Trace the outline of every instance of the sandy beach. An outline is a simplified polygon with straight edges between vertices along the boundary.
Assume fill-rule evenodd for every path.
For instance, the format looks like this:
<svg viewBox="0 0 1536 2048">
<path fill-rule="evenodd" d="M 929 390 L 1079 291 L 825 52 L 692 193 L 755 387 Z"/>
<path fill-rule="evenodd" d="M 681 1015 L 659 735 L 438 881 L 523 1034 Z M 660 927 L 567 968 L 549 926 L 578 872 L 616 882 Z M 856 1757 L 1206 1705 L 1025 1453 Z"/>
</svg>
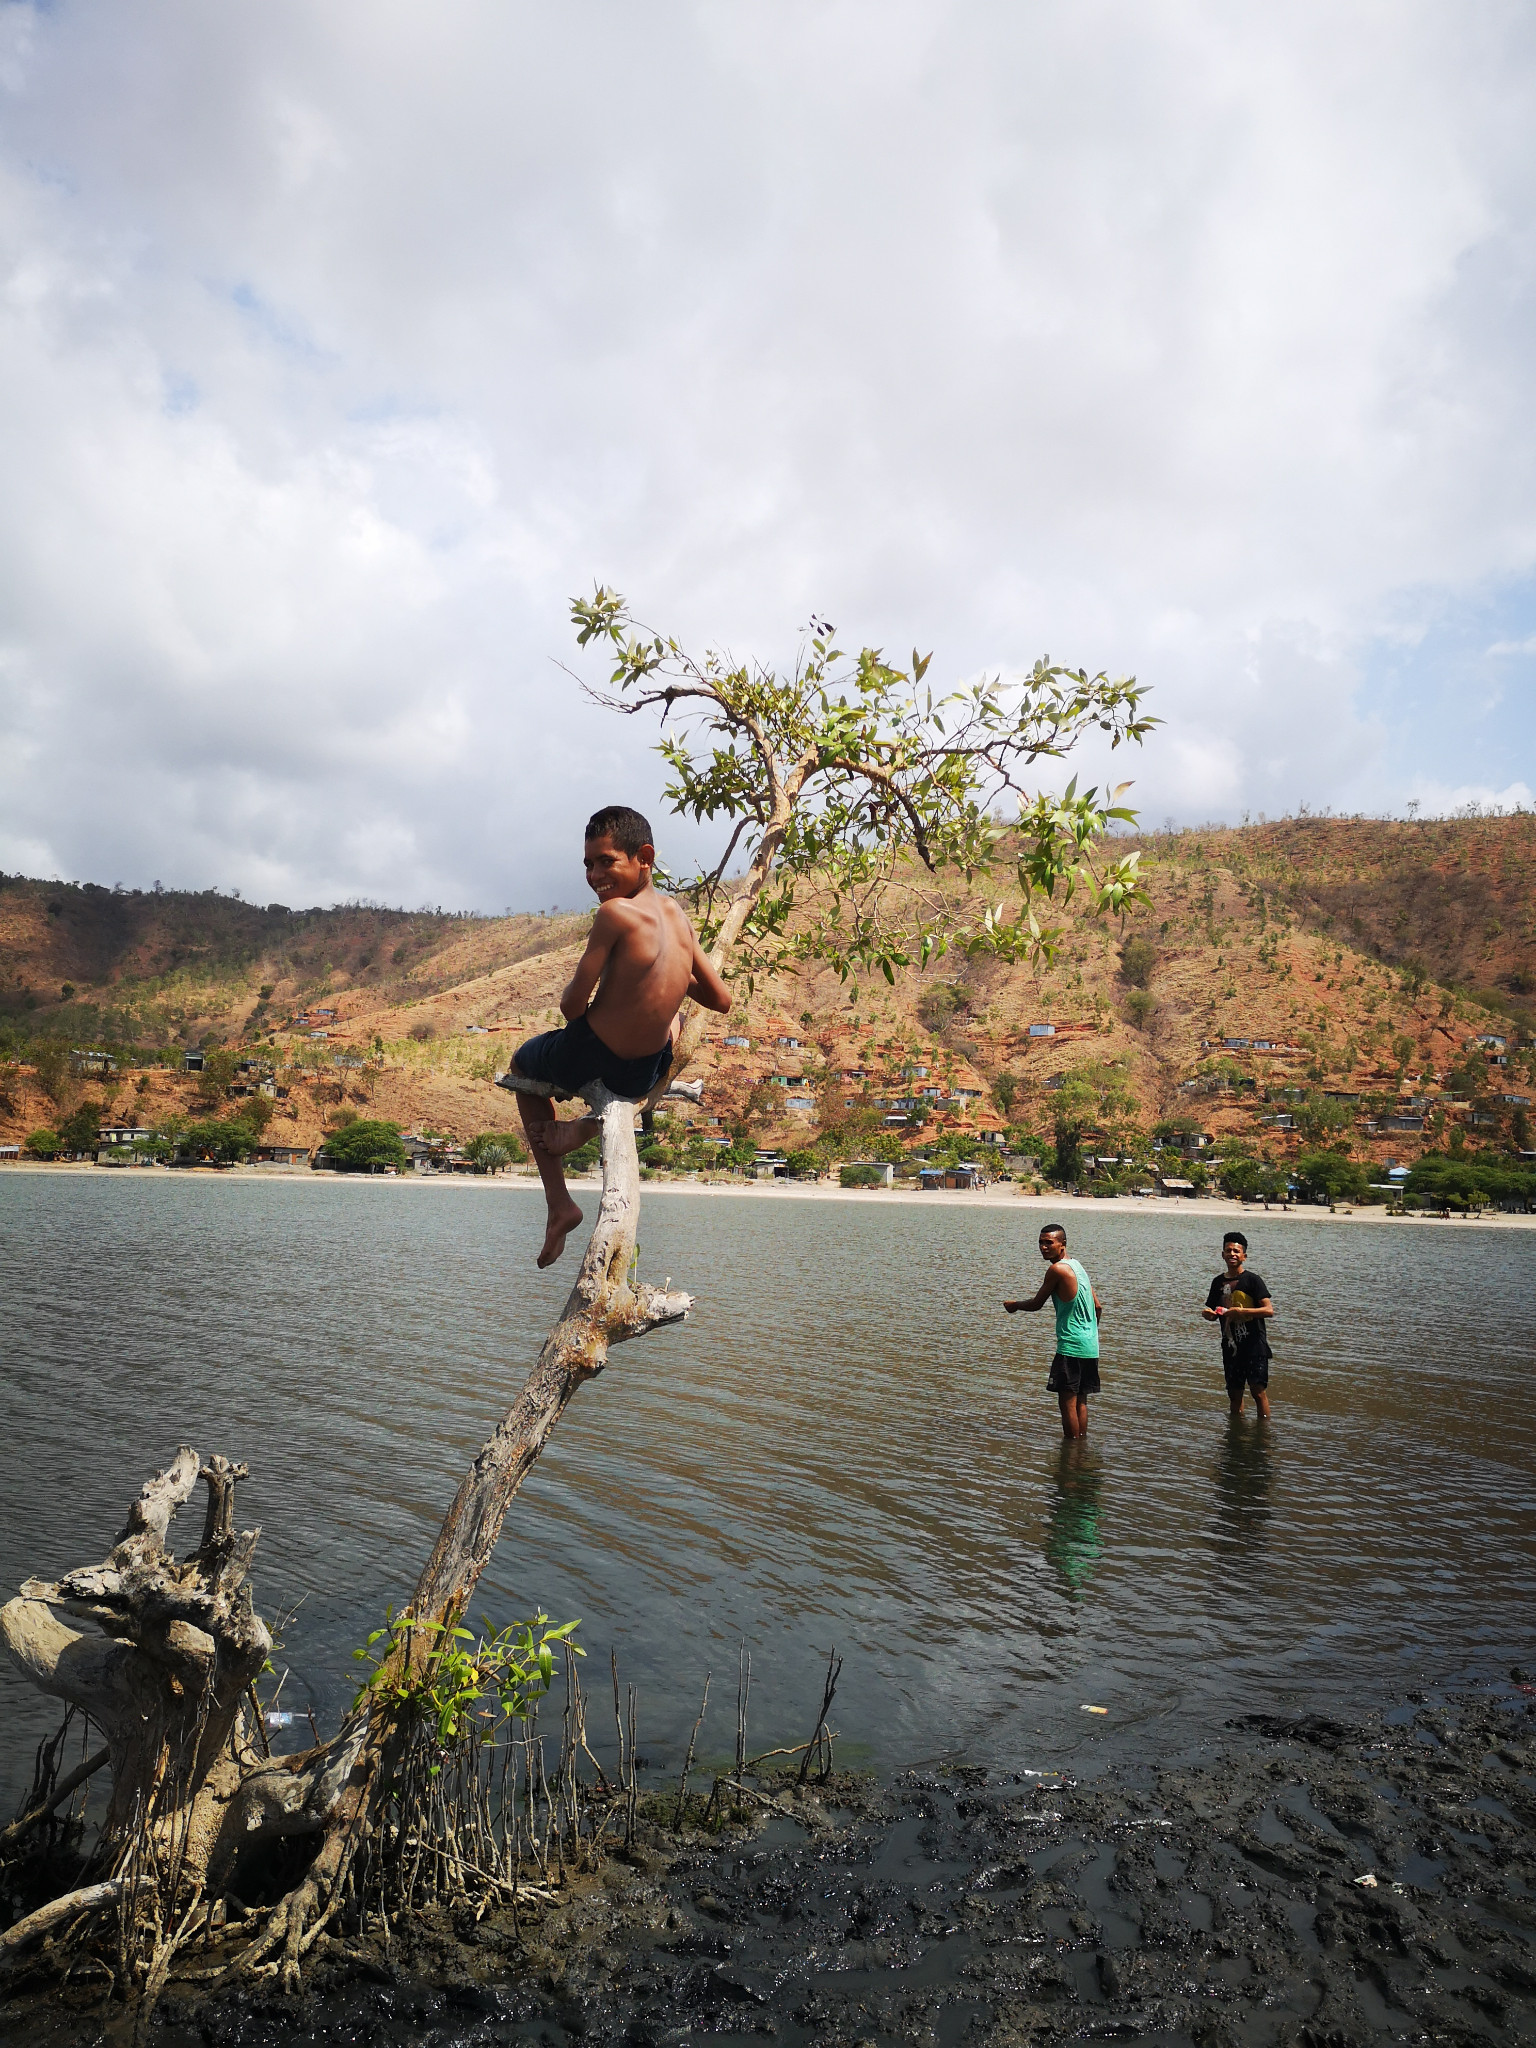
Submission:
<svg viewBox="0 0 1536 2048">
<path fill-rule="evenodd" d="M 1278 1220 L 1299 1218 L 1424 1227 L 1536 1229 L 1536 1215 L 1487 1211 L 1475 1216 L 1441 1216 L 1424 1212 L 1393 1216 L 1384 1207 L 1252 1206 L 1224 1197 L 1097 1197 L 1025 1192 L 1012 1182 L 974 1190 L 846 1189 L 828 1182 L 744 1181 L 682 1176 L 646 1182 L 644 1195 L 664 1198 L 684 1194 L 748 1200 L 846 1202 L 868 1205 L 918 1204 L 976 1208 L 1004 1207 L 1062 1214 L 1070 1211 L 1188 1217 L 1199 1219 L 1265 1216 Z M 7 1174 L 74 1175 L 131 1180 L 143 1174 L 223 1180 L 328 1184 L 356 1189 L 466 1190 L 481 1194 L 516 1192 L 538 1195 L 541 1186 L 530 1169 L 494 1175 L 432 1174 L 377 1175 L 319 1172 L 303 1167 L 124 1168 L 73 1162 L 8 1161 L 0 1171 Z M 570 1178 L 573 1191 L 596 1193 L 601 1183 L 595 1173 Z"/>
</svg>

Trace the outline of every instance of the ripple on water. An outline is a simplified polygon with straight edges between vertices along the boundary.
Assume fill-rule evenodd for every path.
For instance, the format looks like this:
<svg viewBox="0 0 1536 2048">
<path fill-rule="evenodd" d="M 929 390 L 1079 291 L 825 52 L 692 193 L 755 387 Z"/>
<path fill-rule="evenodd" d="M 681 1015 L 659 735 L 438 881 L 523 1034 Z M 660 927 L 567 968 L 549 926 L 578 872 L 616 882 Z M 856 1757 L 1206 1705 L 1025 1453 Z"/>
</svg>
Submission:
<svg viewBox="0 0 1536 2048">
<path fill-rule="evenodd" d="M 1072 1238 L 1106 1303 L 1104 1385 L 1087 1445 L 1064 1447 L 1045 1385 L 1050 1319 L 1005 1318 L 997 1305 L 1037 1273 L 1036 1217 L 995 1208 L 661 1195 L 645 1210 L 642 1268 L 690 1286 L 700 1302 L 692 1324 L 626 1348 L 572 1406 L 510 1520 L 479 1603 L 492 1614 L 582 1615 L 595 1679 L 611 1642 L 641 1693 L 645 1748 L 659 1762 L 686 1726 L 705 1669 L 734 1674 L 738 1641 L 754 1650 L 754 1735 L 781 1740 L 808 1723 L 829 1647 L 846 1655 L 836 1723 L 882 1763 L 958 1750 L 1010 1763 L 1108 1741 L 1160 1748 L 1277 1701 L 1348 1704 L 1420 1680 L 1445 1680 L 1519 1656 L 1535 1582 L 1532 1237 L 1255 1217 L 1252 1258 L 1276 1293 L 1273 1426 L 1227 1420 L 1214 1335 L 1197 1313 L 1219 1255 L 1219 1224 L 1198 1215 L 1075 1215 Z M 284 1636 L 290 1699 L 333 1715 L 354 1683 L 348 1650 L 408 1588 L 466 1463 L 530 1365 L 571 1277 L 536 1272 L 539 1202 L 522 1189 L 20 1174 L 0 1177 L 0 1273 L 7 1345 L 0 1586 L 102 1554 L 140 1480 L 185 1439 L 250 1461 L 243 1514 L 263 1525 L 257 1592 L 267 1614 L 304 1602 Z M 42 1728 L 42 1707 L 6 1672 L 0 1698 L 17 1729 Z"/>
</svg>

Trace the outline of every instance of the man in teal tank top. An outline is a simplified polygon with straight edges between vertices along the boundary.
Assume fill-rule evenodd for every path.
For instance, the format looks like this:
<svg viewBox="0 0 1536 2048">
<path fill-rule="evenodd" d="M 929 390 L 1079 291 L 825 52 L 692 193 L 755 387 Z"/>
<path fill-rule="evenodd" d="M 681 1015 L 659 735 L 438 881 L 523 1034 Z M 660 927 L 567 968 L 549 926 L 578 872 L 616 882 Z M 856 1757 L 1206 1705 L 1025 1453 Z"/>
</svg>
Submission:
<svg viewBox="0 0 1536 2048">
<path fill-rule="evenodd" d="M 1038 1311 L 1050 1300 L 1056 1317 L 1056 1347 L 1046 1387 L 1057 1394 L 1064 1435 L 1070 1441 L 1086 1436 L 1088 1425 L 1087 1396 L 1100 1392 L 1098 1326 L 1103 1311 L 1083 1264 L 1066 1256 L 1066 1233 L 1062 1226 L 1052 1224 L 1040 1231 L 1039 1248 L 1048 1270 L 1038 1293 L 1033 1299 L 1004 1301 L 1007 1313 Z"/>
</svg>

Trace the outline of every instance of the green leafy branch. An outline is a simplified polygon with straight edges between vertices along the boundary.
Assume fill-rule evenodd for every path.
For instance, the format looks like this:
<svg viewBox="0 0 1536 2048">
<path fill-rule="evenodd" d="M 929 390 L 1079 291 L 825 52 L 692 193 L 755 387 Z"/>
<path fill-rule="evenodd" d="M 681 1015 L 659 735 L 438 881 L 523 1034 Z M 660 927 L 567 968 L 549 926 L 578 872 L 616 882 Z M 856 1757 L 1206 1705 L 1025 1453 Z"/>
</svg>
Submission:
<svg viewBox="0 0 1536 2048">
<path fill-rule="evenodd" d="M 354 1699 L 354 1711 L 370 1694 L 388 1702 L 430 1731 L 444 1754 L 459 1740 L 471 1718 L 488 1723 L 491 1731 L 507 1720 L 522 1721 L 551 1687 L 556 1645 L 582 1657 L 585 1653 L 573 1639 L 579 1620 L 550 1627 L 547 1613 L 493 1632 L 486 1621 L 479 1636 L 461 1626 L 421 1620 L 407 1612 L 397 1615 L 391 1606 L 384 1626 L 372 1632 L 353 1658 L 372 1667 Z M 416 1655 L 418 1641 L 427 1645 L 425 1658 Z"/>
<path fill-rule="evenodd" d="M 1121 800 L 1129 785 L 1079 790 L 1076 776 L 1060 797 L 1040 793 L 1030 772 L 1040 761 L 1062 758 L 1091 730 L 1138 745 L 1158 722 L 1144 712 L 1142 685 L 1041 660 L 1022 680 L 992 676 L 938 698 L 924 681 L 932 657 L 917 654 L 902 668 L 868 647 L 849 657 L 824 622 L 813 619 L 789 674 L 708 651 L 697 659 L 672 639 L 636 626 L 619 594 L 601 587 L 571 607 L 578 645 L 603 645 L 613 657 L 608 689 L 588 693 L 621 714 L 660 713 L 669 805 L 681 817 L 734 821 L 720 861 L 685 884 L 718 967 L 748 980 L 815 958 L 842 975 L 926 964 L 952 949 L 1048 964 L 1060 947 L 1061 927 L 1041 920 L 1040 908 L 1082 897 L 1096 915 L 1117 915 L 1146 899 L 1135 853 L 1107 860 L 1101 842 L 1114 824 L 1136 822 Z M 727 879 L 742 860 L 745 878 Z"/>
</svg>

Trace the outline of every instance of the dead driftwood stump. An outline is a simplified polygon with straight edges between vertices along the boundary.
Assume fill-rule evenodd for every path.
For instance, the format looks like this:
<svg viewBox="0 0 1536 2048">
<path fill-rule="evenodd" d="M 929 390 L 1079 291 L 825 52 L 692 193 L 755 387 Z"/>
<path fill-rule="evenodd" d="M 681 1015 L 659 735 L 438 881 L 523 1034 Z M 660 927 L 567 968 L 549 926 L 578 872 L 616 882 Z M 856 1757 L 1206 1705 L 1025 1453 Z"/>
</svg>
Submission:
<svg viewBox="0 0 1536 2048">
<path fill-rule="evenodd" d="M 295 1756 L 268 1756 L 254 1689 L 272 1641 L 253 1604 L 249 1576 L 260 1530 L 236 1531 L 235 1490 L 247 1467 L 182 1446 L 166 1469 L 144 1484 L 107 1559 L 49 1582 L 31 1580 L 0 1611 L 0 1642 L 26 1677 L 96 1729 L 104 1746 L 65 1779 L 57 1741 L 27 1811 L 0 1839 L 2 1860 L 96 1768 L 110 1771 L 112 1791 L 92 1850 L 68 1888 L 0 1934 L 0 1976 L 26 1958 L 45 1937 L 103 1938 L 103 1918 L 115 1919 L 115 1979 L 121 1994 L 153 2003 L 179 1950 L 224 1921 L 241 1867 L 285 1836 L 298 1873 L 278 1902 L 245 1917 L 255 1936 L 220 1975 L 261 1968 L 297 1989 L 305 1956 L 345 1902 L 356 1871 L 389 1863 L 379 1838 L 391 1809 L 400 1834 L 398 1788 L 418 1733 L 400 1699 L 441 1654 L 493 1552 L 511 1502 L 572 1395 L 604 1368 L 611 1345 L 687 1318 L 692 1298 L 635 1281 L 639 1183 L 632 1105 L 601 1094 L 591 1103 L 602 1124 L 602 1202 L 573 1290 L 522 1390 L 462 1481 L 407 1609 L 412 1625 L 391 1634 L 379 1676 L 332 1739 Z M 168 1547 L 172 1521 L 200 1484 L 208 1491 L 199 1545 L 179 1562 Z M 439 1775 L 428 1788 L 435 1801 L 444 1797 Z"/>
</svg>

